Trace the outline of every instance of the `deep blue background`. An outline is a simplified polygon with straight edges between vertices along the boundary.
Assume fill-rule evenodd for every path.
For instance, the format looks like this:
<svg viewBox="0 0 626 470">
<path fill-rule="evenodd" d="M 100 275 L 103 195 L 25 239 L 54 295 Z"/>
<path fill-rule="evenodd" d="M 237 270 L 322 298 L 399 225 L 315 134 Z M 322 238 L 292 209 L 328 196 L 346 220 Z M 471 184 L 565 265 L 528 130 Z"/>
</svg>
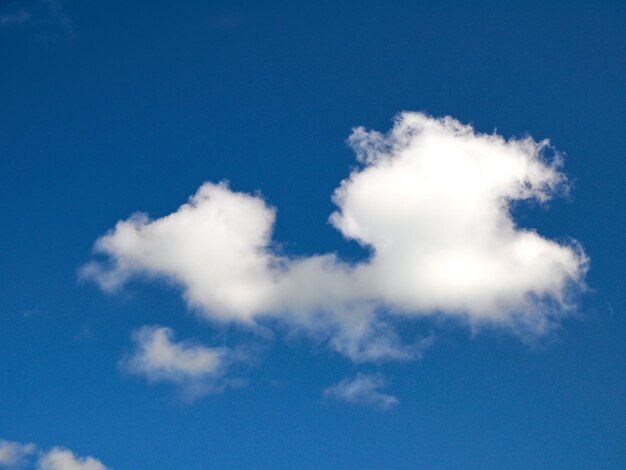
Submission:
<svg viewBox="0 0 626 470">
<path fill-rule="evenodd" d="M 626 359 L 624 196 L 626 5 L 622 2 L 444 2 L 237 2 L 67 1 L 62 5 L 73 26 L 25 24 L 0 30 L 0 438 L 68 447 L 80 454 L 94 455 L 115 469 L 294 468 L 418 468 L 623 469 L 626 462 Z M 574 182 L 571 198 L 516 211 L 520 224 L 535 227 L 547 237 L 579 239 L 590 257 L 589 291 L 581 300 L 580 317 L 566 321 L 557 335 L 531 347 L 505 334 L 486 332 L 474 337 L 463 326 L 440 329 L 437 343 L 419 363 L 360 367 L 305 340 L 276 339 L 268 344 L 260 366 L 250 372 L 250 386 L 183 405 L 171 387 L 149 385 L 120 373 L 116 364 L 130 346 L 129 331 L 139 325 L 157 323 L 175 327 L 180 338 L 193 337 L 209 342 L 222 332 L 190 315 L 176 292 L 159 285 L 132 285 L 120 295 L 108 296 L 77 280 L 77 268 L 89 258 L 92 242 L 120 219 L 139 209 L 159 217 L 176 209 L 203 181 L 229 179 L 234 190 L 259 191 L 279 210 L 275 238 L 296 254 L 337 251 L 344 256 L 361 256 L 361 251 L 325 223 L 333 208 L 329 195 L 355 162 L 344 141 L 355 125 L 387 131 L 395 114 L 403 110 L 424 110 L 436 116 L 449 114 L 485 132 L 550 139 L 566 156 L 565 170 Z M 379 368 L 392 381 L 389 389 L 402 403 L 388 413 L 324 402 L 320 390 L 347 375 Z M 0 14 L 15 5 L 0 0 Z"/>
</svg>

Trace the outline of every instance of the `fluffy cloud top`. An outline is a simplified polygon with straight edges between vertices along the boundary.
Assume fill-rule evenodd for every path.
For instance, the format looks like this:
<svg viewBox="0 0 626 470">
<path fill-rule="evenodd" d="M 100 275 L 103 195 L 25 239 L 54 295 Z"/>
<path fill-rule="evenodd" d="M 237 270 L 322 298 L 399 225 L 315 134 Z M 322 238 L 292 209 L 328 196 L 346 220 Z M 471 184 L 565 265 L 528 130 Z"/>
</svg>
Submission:
<svg viewBox="0 0 626 470">
<path fill-rule="evenodd" d="M 48 451 L 39 450 L 34 443 L 24 444 L 0 439 L 0 467 L 11 468 L 11 469 L 24 468 L 28 463 L 28 468 L 33 468 L 34 460 L 37 455 L 39 456 L 35 466 L 39 470 L 108 470 L 108 468 L 97 459 L 90 457 L 78 457 L 70 450 L 59 447 L 55 447 Z"/>
<path fill-rule="evenodd" d="M 331 399 L 343 401 L 350 404 L 369 406 L 383 410 L 387 410 L 399 404 L 399 400 L 394 396 L 382 393 L 379 390 L 385 386 L 385 381 L 382 375 L 378 374 L 367 374 L 359 373 L 355 378 L 349 379 L 344 379 L 338 383 L 324 390 L 324 396 Z"/>
<path fill-rule="evenodd" d="M 24 462 L 25 458 L 34 453 L 36 449 L 36 445 L 31 443 L 27 444 L 23 444 L 16 442 L 8 441 L 0 439 L 0 467 L 15 468 L 20 466 Z"/>
<path fill-rule="evenodd" d="M 43 455 L 38 462 L 38 470 L 107 470 L 107 467 L 98 460 L 92 457 L 86 457 L 82 458 L 77 456 L 69 450 L 61 448 L 54 448 Z"/>
<path fill-rule="evenodd" d="M 275 212 L 260 196 L 234 192 L 225 184 L 206 183 L 174 213 L 154 221 L 141 213 L 122 221 L 95 243 L 95 251 L 107 258 L 104 262 L 93 261 L 84 267 L 81 274 L 96 281 L 104 289 L 112 292 L 134 276 L 162 277 L 181 287 L 188 304 L 209 318 L 253 324 L 264 318 L 279 318 L 288 324 L 327 334 L 334 348 L 357 360 L 416 357 L 421 347 L 401 343 L 389 319 L 434 315 L 462 318 L 473 324 L 490 324 L 507 327 L 521 334 L 543 335 L 567 311 L 569 294 L 583 281 L 588 259 L 576 242 L 559 242 L 542 237 L 535 231 L 517 227 L 511 216 L 510 204 L 522 200 L 546 201 L 565 187 L 565 176 L 559 171 L 560 159 L 547 160 L 543 157 L 549 142 L 528 138 L 507 140 L 495 134 L 482 134 L 450 117 L 436 119 L 421 113 L 402 113 L 388 135 L 356 128 L 349 140 L 361 165 L 337 189 L 332 197 L 338 208 L 329 220 L 346 238 L 355 240 L 372 251 L 369 259 L 354 265 L 343 262 L 332 254 L 298 258 L 281 256 L 271 247 Z"/>
</svg>

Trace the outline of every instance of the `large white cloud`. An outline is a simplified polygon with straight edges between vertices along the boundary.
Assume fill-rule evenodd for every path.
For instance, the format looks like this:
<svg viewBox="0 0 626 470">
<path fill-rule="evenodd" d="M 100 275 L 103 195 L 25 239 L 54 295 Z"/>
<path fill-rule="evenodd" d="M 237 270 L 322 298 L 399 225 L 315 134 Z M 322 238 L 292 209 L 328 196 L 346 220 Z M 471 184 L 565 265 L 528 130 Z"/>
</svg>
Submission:
<svg viewBox="0 0 626 470">
<path fill-rule="evenodd" d="M 393 319 L 432 315 L 465 319 L 473 325 L 497 325 L 525 335 L 543 335 L 570 309 L 569 295 L 582 285 L 588 259 L 577 243 L 548 240 L 532 230 L 518 228 L 510 215 L 511 202 L 523 200 L 546 201 L 566 187 L 565 177 L 559 170 L 560 158 L 548 161 L 543 157 L 549 143 L 528 138 L 507 140 L 495 134 L 481 134 L 449 117 L 436 119 L 421 113 L 404 113 L 398 116 L 392 130 L 386 135 L 357 128 L 349 139 L 361 165 L 337 189 L 332 197 L 338 208 L 329 221 L 347 238 L 355 240 L 371 250 L 371 258 L 356 264 L 344 263 L 333 254 L 297 258 L 281 256 L 273 248 L 272 239 L 275 211 L 260 196 L 234 192 L 225 184 L 206 183 L 177 211 L 156 221 L 141 213 L 121 222 L 95 243 L 95 251 L 108 259 L 90 262 L 82 270 L 82 275 L 95 280 L 104 290 L 116 290 L 133 276 L 162 277 L 181 287 L 188 304 L 209 318 L 253 324 L 264 318 L 278 318 L 292 326 L 327 335 L 332 346 L 354 359 L 408 358 L 418 356 L 426 343 L 403 344 L 392 325 Z"/>
<path fill-rule="evenodd" d="M 434 119 L 422 114 L 410 113 L 401 116 L 388 136 L 357 129 L 350 139 L 364 168 L 353 173 L 335 193 L 334 199 L 340 209 L 331 216 L 331 222 L 346 236 L 374 249 L 371 261 L 358 266 L 355 271 L 359 286 L 384 303 L 409 314 L 436 312 L 467 316 L 473 321 L 489 321 L 528 328 L 537 333 L 544 332 L 550 319 L 558 310 L 546 308 L 545 301 L 556 301 L 560 309 L 566 307 L 568 288 L 581 281 L 586 267 L 586 257 L 576 243 L 563 244 L 543 238 L 534 231 L 517 228 L 509 212 L 511 201 L 530 199 L 545 201 L 564 187 L 566 177 L 558 171 L 560 159 L 548 163 L 541 157 L 549 142 L 536 142 L 530 138 L 507 141 L 498 135 L 483 135 L 451 118 Z"/>
</svg>

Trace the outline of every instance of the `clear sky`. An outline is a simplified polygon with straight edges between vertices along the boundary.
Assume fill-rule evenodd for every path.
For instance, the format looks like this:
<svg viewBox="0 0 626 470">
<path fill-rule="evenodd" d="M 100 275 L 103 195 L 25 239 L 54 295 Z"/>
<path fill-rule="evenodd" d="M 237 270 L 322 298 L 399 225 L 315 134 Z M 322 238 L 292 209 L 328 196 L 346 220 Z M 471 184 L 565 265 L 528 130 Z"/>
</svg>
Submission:
<svg viewBox="0 0 626 470">
<path fill-rule="evenodd" d="M 570 2 L 279 2 L 0 0 L 0 467 L 52 470 L 277 468 L 394 469 L 619 469 L 626 464 L 626 348 L 624 226 L 626 63 L 626 4 L 618 1 Z"/>
</svg>

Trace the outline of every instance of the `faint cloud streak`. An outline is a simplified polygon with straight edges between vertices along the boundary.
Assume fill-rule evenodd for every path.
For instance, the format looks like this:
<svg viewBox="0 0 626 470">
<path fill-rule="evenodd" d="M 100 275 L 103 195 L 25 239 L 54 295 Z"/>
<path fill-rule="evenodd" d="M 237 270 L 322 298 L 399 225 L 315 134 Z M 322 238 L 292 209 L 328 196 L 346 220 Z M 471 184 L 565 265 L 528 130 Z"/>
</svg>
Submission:
<svg viewBox="0 0 626 470">
<path fill-rule="evenodd" d="M 379 390 L 385 386 L 386 382 L 384 378 L 381 374 L 368 374 L 358 373 L 356 377 L 351 379 L 347 378 L 342 380 L 338 383 L 324 390 L 324 397 L 356 405 L 369 406 L 384 411 L 388 410 L 398 405 L 399 401 L 395 396 L 382 393 Z"/>
<path fill-rule="evenodd" d="M 22 26 L 32 18 L 32 16 L 29 12 L 21 8 L 14 12 L 7 13 L 0 15 L 0 28 L 10 27 L 15 26 Z"/>
<path fill-rule="evenodd" d="M 231 14 L 225 14 L 223 15 L 218 15 L 210 17 L 207 22 L 207 29 L 210 31 L 228 31 L 236 29 L 240 27 L 242 22 L 241 17 L 237 15 Z"/>
<path fill-rule="evenodd" d="M 32 33 L 37 39 L 46 41 L 64 39 L 72 39 L 76 37 L 76 33 L 73 21 L 69 17 L 65 12 L 63 5 L 63 0 L 25 0 L 5 4 L 4 8 L 0 8 L 0 30 L 14 30 L 19 29 L 26 32 Z"/>
</svg>

